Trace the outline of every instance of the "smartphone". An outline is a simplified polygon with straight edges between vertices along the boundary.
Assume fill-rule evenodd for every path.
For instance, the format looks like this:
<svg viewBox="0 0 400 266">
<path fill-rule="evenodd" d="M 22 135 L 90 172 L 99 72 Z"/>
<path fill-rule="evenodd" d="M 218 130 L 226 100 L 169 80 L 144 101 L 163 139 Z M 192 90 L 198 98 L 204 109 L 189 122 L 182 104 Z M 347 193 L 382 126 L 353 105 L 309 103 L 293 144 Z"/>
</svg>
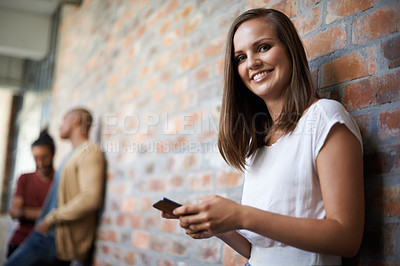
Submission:
<svg viewBox="0 0 400 266">
<path fill-rule="evenodd" d="M 162 198 L 157 202 L 153 204 L 154 209 L 155 208 L 171 215 L 174 215 L 173 212 L 174 209 L 178 207 L 182 206 L 182 205 L 171 200 L 165 197 Z"/>
</svg>

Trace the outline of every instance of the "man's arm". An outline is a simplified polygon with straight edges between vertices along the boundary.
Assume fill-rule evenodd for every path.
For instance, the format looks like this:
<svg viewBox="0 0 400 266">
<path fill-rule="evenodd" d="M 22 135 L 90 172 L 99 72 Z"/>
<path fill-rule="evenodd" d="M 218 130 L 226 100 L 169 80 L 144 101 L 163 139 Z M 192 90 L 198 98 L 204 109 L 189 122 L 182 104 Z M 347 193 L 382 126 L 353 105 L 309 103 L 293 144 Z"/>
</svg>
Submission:
<svg viewBox="0 0 400 266">
<path fill-rule="evenodd" d="M 47 224 L 51 226 L 59 222 L 64 222 L 76 220 L 98 209 L 102 201 L 104 180 L 104 170 L 105 162 L 103 154 L 100 150 L 91 148 L 90 150 L 84 151 L 84 155 L 79 158 L 77 174 L 78 176 L 80 191 L 77 195 L 64 205 L 56 208 L 43 219 L 47 222 Z"/>
<path fill-rule="evenodd" d="M 22 196 L 15 195 L 13 198 L 11 207 L 9 211 L 10 216 L 14 219 L 18 219 L 22 216 L 23 212 L 23 210 L 24 200 Z"/>
</svg>

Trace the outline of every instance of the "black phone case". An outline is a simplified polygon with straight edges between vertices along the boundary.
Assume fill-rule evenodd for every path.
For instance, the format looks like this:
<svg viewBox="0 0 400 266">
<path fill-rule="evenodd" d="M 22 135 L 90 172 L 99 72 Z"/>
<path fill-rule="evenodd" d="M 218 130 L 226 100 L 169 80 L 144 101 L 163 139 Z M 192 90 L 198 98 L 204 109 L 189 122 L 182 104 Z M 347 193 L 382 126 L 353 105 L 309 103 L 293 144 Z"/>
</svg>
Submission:
<svg viewBox="0 0 400 266">
<path fill-rule="evenodd" d="M 162 198 L 161 200 L 153 204 L 154 209 L 155 208 L 171 215 L 174 215 L 173 212 L 174 209 L 182 205 L 171 200 L 167 198 Z"/>
</svg>

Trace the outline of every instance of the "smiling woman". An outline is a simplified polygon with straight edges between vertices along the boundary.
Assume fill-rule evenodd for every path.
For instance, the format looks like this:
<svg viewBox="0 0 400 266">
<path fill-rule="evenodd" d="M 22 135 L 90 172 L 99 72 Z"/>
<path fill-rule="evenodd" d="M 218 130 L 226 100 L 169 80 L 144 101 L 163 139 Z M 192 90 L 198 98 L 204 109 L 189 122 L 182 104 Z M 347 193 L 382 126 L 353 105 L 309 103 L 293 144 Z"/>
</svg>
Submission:
<svg viewBox="0 0 400 266">
<path fill-rule="evenodd" d="M 174 216 L 163 214 L 165 218 L 179 217 L 181 226 L 188 235 L 196 239 L 217 236 L 249 260 L 247 265 L 341 265 L 341 256 L 355 256 L 361 243 L 364 221 L 363 165 L 361 136 L 357 125 L 341 104 L 332 100 L 318 99 L 301 41 L 290 19 L 280 12 L 272 9 L 252 9 L 239 16 L 233 23 L 228 34 L 225 62 L 225 79 L 218 140 L 220 153 L 228 164 L 246 173 L 241 205 L 220 196 L 212 196 L 201 199 L 198 204 L 178 207 L 173 212 Z"/>
<path fill-rule="evenodd" d="M 238 65 L 238 71 L 239 75 L 246 87 L 265 102 L 271 114 L 271 107 L 276 103 L 281 103 L 290 80 L 291 68 L 291 63 L 284 44 L 280 41 L 275 31 L 265 19 L 255 19 L 244 22 L 238 29 L 234 37 L 235 60 Z M 282 106 L 277 106 L 277 110 L 281 110 Z"/>
</svg>

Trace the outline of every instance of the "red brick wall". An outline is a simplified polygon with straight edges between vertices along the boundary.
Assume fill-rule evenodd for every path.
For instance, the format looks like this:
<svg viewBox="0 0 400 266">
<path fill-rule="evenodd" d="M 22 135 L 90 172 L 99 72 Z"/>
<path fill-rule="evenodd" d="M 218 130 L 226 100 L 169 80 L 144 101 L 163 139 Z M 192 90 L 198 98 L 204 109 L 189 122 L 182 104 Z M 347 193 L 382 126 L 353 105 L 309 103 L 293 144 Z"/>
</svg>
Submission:
<svg viewBox="0 0 400 266">
<path fill-rule="evenodd" d="M 311 68 L 322 95 L 342 102 L 359 123 L 363 135 L 365 158 L 366 226 L 363 244 L 359 256 L 344 263 L 362 265 L 394 265 L 400 263 L 400 168 L 399 164 L 400 110 L 399 101 L 400 67 L 400 3 L 395 0 L 327 0 L 269 1 L 265 0 L 231 1 L 126 0 L 111 1 L 87 0 L 79 7 L 65 6 L 60 28 L 52 113 L 52 130 L 54 135 L 65 111 L 76 105 L 85 105 L 94 111 L 96 124 L 95 130 L 106 153 L 109 164 L 106 205 L 99 232 L 96 253 L 96 265 L 243 265 L 245 260 L 215 239 L 196 241 L 186 237 L 175 221 L 161 219 L 158 212 L 151 207 L 152 203 L 163 195 L 184 203 L 194 202 L 203 195 L 217 193 L 239 201 L 243 177 L 225 165 L 216 148 L 216 136 L 220 109 L 225 34 L 231 22 L 238 14 L 251 7 L 269 7 L 281 10 L 291 17 L 306 45 Z M 57 161 L 68 151 L 67 145 L 58 142 L 60 147 Z"/>
</svg>

